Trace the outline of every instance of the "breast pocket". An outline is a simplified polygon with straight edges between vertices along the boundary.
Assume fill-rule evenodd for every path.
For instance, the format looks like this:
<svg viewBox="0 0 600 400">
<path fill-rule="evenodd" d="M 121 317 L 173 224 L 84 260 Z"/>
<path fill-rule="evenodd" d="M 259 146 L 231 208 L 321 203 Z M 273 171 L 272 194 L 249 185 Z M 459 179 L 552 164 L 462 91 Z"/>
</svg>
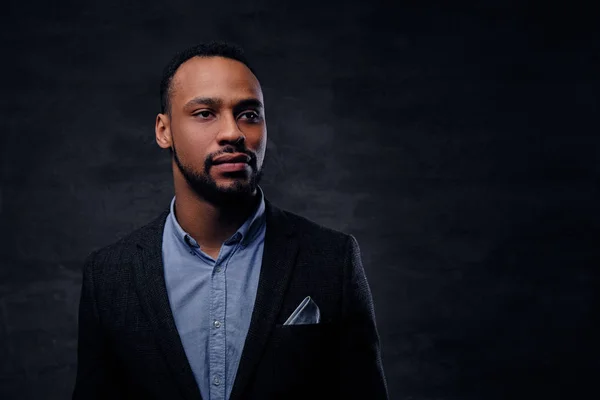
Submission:
<svg viewBox="0 0 600 400">
<path fill-rule="evenodd" d="M 313 392 L 315 387 L 331 387 L 334 383 L 337 375 L 338 355 L 338 324 L 323 323 L 311 325 L 275 325 L 266 346 L 256 377 L 257 386 L 270 388 L 270 393 L 276 398 L 311 398 L 306 391 Z"/>
<path fill-rule="evenodd" d="M 318 374 L 321 369 L 332 362 L 336 357 L 338 344 L 335 339 L 337 330 L 337 326 L 333 324 L 309 324 L 307 325 L 276 325 L 272 335 L 269 347 L 272 353 L 272 357 L 276 360 L 275 364 L 290 367 L 294 369 L 301 374 L 313 375 Z"/>
</svg>

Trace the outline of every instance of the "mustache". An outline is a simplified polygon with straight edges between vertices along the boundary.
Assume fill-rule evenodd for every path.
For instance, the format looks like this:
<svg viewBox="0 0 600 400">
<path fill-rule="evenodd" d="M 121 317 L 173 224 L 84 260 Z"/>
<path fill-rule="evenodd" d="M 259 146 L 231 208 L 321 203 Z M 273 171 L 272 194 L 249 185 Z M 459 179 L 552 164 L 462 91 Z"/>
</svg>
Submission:
<svg viewBox="0 0 600 400">
<path fill-rule="evenodd" d="M 206 157 L 205 164 L 205 170 L 208 171 L 214 164 L 213 159 L 223 154 L 230 153 L 242 153 L 247 155 L 250 159 L 248 163 L 253 170 L 257 170 L 257 157 L 255 153 L 244 146 L 238 147 L 229 145 L 216 152 L 210 154 Z"/>
</svg>

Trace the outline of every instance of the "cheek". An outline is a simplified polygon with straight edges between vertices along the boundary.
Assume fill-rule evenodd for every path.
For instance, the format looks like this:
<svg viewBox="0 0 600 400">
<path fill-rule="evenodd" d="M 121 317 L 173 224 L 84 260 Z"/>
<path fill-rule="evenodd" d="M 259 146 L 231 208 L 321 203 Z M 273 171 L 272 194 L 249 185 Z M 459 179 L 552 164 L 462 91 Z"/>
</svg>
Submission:
<svg viewBox="0 0 600 400">
<path fill-rule="evenodd" d="M 267 142 L 267 138 L 265 134 L 264 136 L 261 137 L 256 139 L 252 144 L 248 143 L 248 147 L 252 146 L 252 150 L 255 152 L 257 159 L 257 165 L 260 169 L 264 161 L 266 149 Z"/>
<path fill-rule="evenodd" d="M 178 152 L 184 152 L 193 156 L 194 159 L 202 157 L 207 151 L 213 138 L 212 138 L 211 134 L 197 124 L 188 123 L 186 124 L 181 124 L 178 128 L 174 136 L 174 140 L 177 147 Z"/>
<path fill-rule="evenodd" d="M 248 146 L 257 153 L 257 156 L 262 157 L 265 153 L 267 142 L 267 135 L 266 130 L 262 130 L 254 135 L 247 137 Z"/>
</svg>

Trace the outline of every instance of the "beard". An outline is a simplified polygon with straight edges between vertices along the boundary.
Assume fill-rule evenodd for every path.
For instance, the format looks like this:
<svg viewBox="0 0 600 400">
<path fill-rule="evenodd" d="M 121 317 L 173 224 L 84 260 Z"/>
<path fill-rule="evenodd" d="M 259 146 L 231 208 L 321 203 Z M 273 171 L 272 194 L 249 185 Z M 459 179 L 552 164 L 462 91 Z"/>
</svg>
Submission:
<svg viewBox="0 0 600 400">
<path fill-rule="evenodd" d="M 189 185 L 194 191 L 198 195 L 213 205 L 223 207 L 239 206 L 251 198 L 254 194 L 262 177 L 263 172 L 262 168 L 258 170 L 256 154 L 243 146 L 227 146 L 221 151 L 207 155 L 202 173 L 199 173 L 189 166 L 182 163 L 178 157 L 174 141 L 171 149 L 175 163 Z M 239 172 L 232 172 L 228 173 L 231 177 L 238 176 L 244 180 L 235 180 L 232 185 L 225 187 L 220 187 L 210 174 L 210 169 L 214 165 L 212 161 L 216 156 L 225 153 L 244 153 L 250 157 L 249 165 L 251 170 L 249 180 L 245 178 L 247 172 L 243 171 Z"/>
</svg>

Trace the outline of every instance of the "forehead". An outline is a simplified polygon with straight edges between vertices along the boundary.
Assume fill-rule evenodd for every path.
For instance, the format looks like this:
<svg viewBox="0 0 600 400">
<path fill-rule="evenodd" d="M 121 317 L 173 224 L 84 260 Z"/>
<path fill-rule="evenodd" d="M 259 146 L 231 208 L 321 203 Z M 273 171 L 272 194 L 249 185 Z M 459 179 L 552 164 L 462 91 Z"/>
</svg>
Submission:
<svg viewBox="0 0 600 400">
<path fill-rule="evenodd" d="M 207 97 L 224 99 L 224 101 L 249 98 L 253 97 L 263 101 L 260 85 L 254 74 L 242 62 L 222 57 L 193 57 L 182 64 L 174 75 L 172 81 L 171 100 L 172 104 L 183 104 L 196 97 Z"/>
</svg>

